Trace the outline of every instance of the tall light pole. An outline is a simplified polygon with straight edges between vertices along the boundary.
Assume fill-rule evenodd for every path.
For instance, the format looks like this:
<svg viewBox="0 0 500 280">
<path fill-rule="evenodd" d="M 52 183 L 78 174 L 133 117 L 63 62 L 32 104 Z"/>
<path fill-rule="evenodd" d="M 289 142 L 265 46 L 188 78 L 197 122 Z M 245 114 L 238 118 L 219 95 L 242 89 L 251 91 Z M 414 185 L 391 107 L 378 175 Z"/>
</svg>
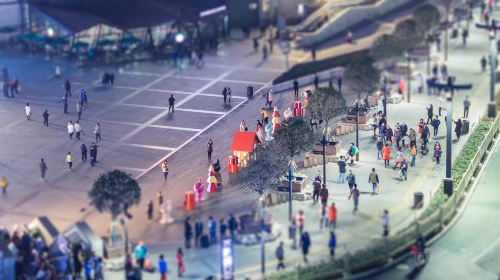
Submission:
<svg viewBox="0 0 500 280">
<path fill-rule="evenodd" d="M 411 56 L 410 52 L 406 52 L 405 55 L 405 57 L 407 61 L 407 102 L 410 103 L 411 99 Z"/>
<path fill-rule="evenodd" d="M 322 149 L 323 167 L 323 183 L 326 187 L 326 145 L 328 144 L 328 140 L 326 136 L 327 132 L 327 129 L 325 125 L 325 134 L 324 132 L 322 138 L 321 142 L 323 150 Z"/>
<path fill-rule="evenodd" d="M 359 104 L 360 99 L 360 95 L 358 92 L 358 96 L 355 103 L 356 121 L 356 137 L 355 142 L 356 140 L 356 146 L 358 149 L 359 151 L 359 113 L 360 109 Z"/>
<path fill-rule="evenodd" d="M 452 165 L 452 104 L 452 100 L 455 91 L 460 90 L 469 90 L 472 88 L 472 84 L 465 84 L 459 85 L 455 84 L 455 77 L 449 76 L 447 82 L 448 83 L 436 83 L 438 82 L 429 83 L 428 86 L 432 88 L 436 88 L 439 90 L 444 90 L 450 92 L 447 98 L 447 106 L 448 104 L 446 122 L 447 127 L 446 156 L 446 167 L 445 176 L 443 181 L 444 187 L 444 193 L 449 196 L 453 195 L 453 190 L 452 171 L 451 173 Z"/>
</svg>

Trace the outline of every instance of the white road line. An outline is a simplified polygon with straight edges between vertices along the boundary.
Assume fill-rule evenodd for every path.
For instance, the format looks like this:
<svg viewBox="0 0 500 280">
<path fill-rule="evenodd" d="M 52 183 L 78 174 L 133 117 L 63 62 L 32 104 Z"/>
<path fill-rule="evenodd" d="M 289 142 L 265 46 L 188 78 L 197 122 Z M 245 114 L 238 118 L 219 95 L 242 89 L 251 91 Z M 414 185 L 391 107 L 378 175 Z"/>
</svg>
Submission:
<svg viewBox="0 0 500 280">
<path fill-rule="evenodd" d="M 205 110 L 189 109 L 181 108 L 177 108 L 174 110 L 179 111 L 194 112 L 198 113 L 213 114 L 221 115 L 225 114 L 225 112 L 211 111 Z"/>
<path fill-rule="evenodd" d="M 161 77 L 164 75 L 160 74 L 147 72 L 131 71 L 122 71 L 118 73 L 121 74 L 127 75 L 142 76 L 150 76 Z"/>
<path fill-rule="evenodd" d="M 220 81 L 224 82 L 233 83 L 238 83 L 252 85 L 264 85 L 268 83 L 263 82 L 249 81 L 241 80 L 237 80 L 225 79 Z"/>
<path fill-rule="evenodd" d="M 143 148 L 150 149 L 165 150 L 170 151 L 175 150 L 175 148 L 162 146 L 148 145 L 141 144 L 127 143 L 118 143 L 119 146 L 126 146 Z"/>
<path fill-rule="evenodd" d="M 128 122 L 122 121 L 117 121 L 102 119 L 87 119 L 87 120 L 100 122 L 105 123 L 116 124 L 121 125 L 136 126 L 138 127 L 143 125 L 143 123 Z M 148 125 L 148 127 L 159 128 L 175 130 L 198 132 L 202 130 L 201 129 L 193 128 L 180 127 L 170 126 L 158 125 L 150 124 L 152 125 Z"/>
<path fill-rule="evenodd" d="M 153 88 L 148 88 L 143 91 L 162 92 L 174 94 L 177 94 L 192 95 L 196 93 L 192 92 L 183 91 L 175 90 L 169 90 Z M 220 98 L 221 96 L 222 95 L 203 93 L 198 93 L 195 95 L 201 96 L 205 96 L 216 97 Z M 118 86 L 114 86 L 115 88 L 133 90 L 138 90 L 141 88 L 132 87 Z M 232 99 L 242 99 L 246 100 L 247 98 L 245 97 L 232 95 Z"/>
<path fill-rule="evenodd" d="M 221 98 L 221 95 L 213 94 L 201 93 L 196 95 L 200 96 L 204 96 L 213 97 Z M 230 98 L 234 99 L 238 99 L 247 100 L 247 98 L 246 97 L 238 96 L 234 96 L 234 95 Z"/>
</svg>

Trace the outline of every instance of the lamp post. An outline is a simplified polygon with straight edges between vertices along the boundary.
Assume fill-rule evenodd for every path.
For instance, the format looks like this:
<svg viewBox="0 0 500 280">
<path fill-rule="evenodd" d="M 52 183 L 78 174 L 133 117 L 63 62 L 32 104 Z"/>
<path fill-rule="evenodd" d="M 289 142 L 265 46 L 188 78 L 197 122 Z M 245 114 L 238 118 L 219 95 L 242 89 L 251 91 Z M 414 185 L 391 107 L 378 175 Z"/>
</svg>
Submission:
<svg viewBox="0 0 500 280">
<path fill-rule="evenodd" d="M 294 168 L 295 164 L 293 160 L 290 160 L 289 164 L 288 177 L 287 175 L 288 183 L 288 192 L 289 210 L 289 220 L 293 219 L 292 218 L 293 213 L 292 202 L 292 183 Z"/>
<path fill-rule="evenodd" d="M 387 87 L 387 81 L 388 79 L 386 75 L 384 75 L 383 78 L 383 91 L 384 95 L 383 102 L 383 107 L 384 113 L 385 117 L 387 121 L 387 94 L 388 96 Z"/>
<path fill-rule="evenodd" d="M 323 183 L 326 187 L 326 145 L 328 144 L 328 140 L 326 136 L 327 132 L 327 129 L 325 125 L 325 133 L 323 134 L 321 142 L 323 150 L 322 149 L 323 167 Z"/>
<path fill-rule="evenodd" d="M 409 52 L 405 52 L 405 57 L 407 61 L 407 102 L 410 103 L 411 101 L 411 55 Z"/>
<path fill-rule="evenodd" d="M 446 151 L 446 167 L 445 176 L 443 181 L 444 187 L 444 193 L 450 197 L 453 193 L 453 184 L 451 171 L 452 165 L 452 108 L 452 100 L 455 91 L 460 90 L 469 90 L 472 88 L 472 84 L 465 84 L 459 85 L 455 84 L 455 77 L 449 76 L 447 82 L 448 83 L 440 83 L 434 82 L 428 83 L 428 86 L 432 88 L 437 88 L 438 90 L 442 90 L 449 91 L 447 98 L 447 116 L 446 122 L 447 128 Z"/>
<path fill-rule="evenodd" d="M 490 89 L 488 108 L 488 117 L 492 118 L 496 117 L 496 113 L 497 113 L 495 97 L 496 69 L 497 60 L 496 59 L 498 50 L 497 49 L 496 31 L 500 29 L 500 28 L 497 24 L 496 20 L 492 20 L 491 23 L 481 24 L 476 24 L 476 27 L 480 29 L 486 30 L 489 32 L 490 46 Z"/>
<path fill-rule="evenodd" d="M 355 102 L 356 121 L 356 146 L 359 150 L 359 109 L 360 111 L 359 105 L 360 95 L 358 92 L 358 96 Z"/>
</svg>

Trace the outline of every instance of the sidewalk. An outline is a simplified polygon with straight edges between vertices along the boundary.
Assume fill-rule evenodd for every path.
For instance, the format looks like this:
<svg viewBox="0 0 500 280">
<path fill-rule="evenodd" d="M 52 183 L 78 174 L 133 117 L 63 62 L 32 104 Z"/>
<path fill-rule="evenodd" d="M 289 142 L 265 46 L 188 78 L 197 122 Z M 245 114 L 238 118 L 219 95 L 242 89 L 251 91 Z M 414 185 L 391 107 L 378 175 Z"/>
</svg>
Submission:
<svg viewBox="0 0 500 280">
<path fill-rule="evenodd" d="M 411 209 L 413 202 L 413 192 L 418 191 L 424 192 L 425 206 L 429 201 L 431 195 L 444 177 L 445 168 L 444 151 L 442 161 L 438 166 L 433 162 L 431 155 L 423 156 L 419 154 L 414 168 L 409 167 L 407 183 L 396 181 L 397 171 L 383 168 L 383 161 L 376 160 L 376 148 L 370 132 L 360 131 L 361 160 L 351 168 L 356 176 L 361 193 L 359 211 L 356 215 L 352 214 L 352 201 L 347 201 L 348 191 L 347 185 L 339 185 L 336 181 L 338 170 L 336 164 L 331 163 L 327 164 L 327 180 L 330 193 L 329 203 L 335 202 L 338 210 L 337 235 L 337 255 L 363 248 L 381 236 L 382 232 L 379 219 L 379 215 L 383 209 L 389 209 L 391 232 L 397 231 L 413 220 L 415 213 Z M 462 117 L 462 103 L 465 95 L 469 95 L 472 103 L 469 115 L 471 130 L 486 110 L 488 91 L 488 75 L 479 73 L 479 58 L 488 51 L 488 37 L 481 32 L 470 32 L 468 45 L 464 50 L 459 39 L 450 40 L 449 59 L 447 63 L 450 75 L 457 76 L 457 81 L 463 83 L 473 83 L 473 90 L 469 93 L 457 93 L 453 102 L 454 110 L 454 119 Z M 416 82 L 412 82 L 412 103 L 388 104 L 389 125 L 393 127 L 396 122 L 404 122 L 411 128 L 416 128 L 417 121 L 426 116 L 425 108 L 429 103 L 433 103 L 436 114 L 439 103 L 436 96 L 416 93 Z M 312 244 L 309 257 L 311 263 L 326 259 L 328 252 L 327 244 L 328 234 L 319 230 L 319 206 L 313 206 L 311 201 L 300 202 L 294 201 L 294 214 L 300 209 L 304 210 L 306 219 L 305 228 L 311 235 Z M 219 247 L 215 246 L 204 250 L 185 250 L 187 273 L 183 278 L 198 279 L 210 275 L 218 275 L 220 271 Z M 294 251 L 290 250 L 286 229 L 288 208 L 286 203 L 268 209 L 274 216 L 276 222 L 283 226 L 285 230 L 278 241 L 266 244 L 266 268 L 268 272 L 275 271 L 274 251 L 279 241 L 284 241 L 286 245 L 285 254 L 287 268 L 291 269 L 297 264 L 302 264 L 300 250 Z M 258 278 L 260 271 L 260 252 L 258 246 L 247 247 L 235 245 L 235 267 L 237 280 L 248 274 L 253 278 Z M 167 252 L 167 260 L 171 268 L 170 279 L 175 279 L 175 262 L 172 250 L 175 246 L 172 242 L 171 246 L 159 247 L 150 244 L 154 253 Z M 373 196 L 369 195 L 371 188 L 367 181 L 371 168 L 375 168 L 380 178 L 382 193 Z M 182 234 L 168 227 L 161 233 L 165 235 L 176 234 L 176 246 L 182 245 Z M 456 157 L 469 135 L 464 135 L 459 142 L 453 142 L 453 158 Z M 443 115 L 437 140 L 441 142 L 444 149 L 446 132 Z M 354 140 L 354 134 L 337 137 L 342 141 L 344 149 Z M 309 178 L 313 178 L 320 166 L 302 170 Z M 416 66 L 422 73 L 426 73 L 426 64 L 422 63 Z M 157 275 L 145 275 L 144 279 L 156 279 Z M 225 194 L 220 203 L 232 197 Z M 144 235 L 151 229 L 148 225 L 143 231 Z M 156 254 L 151 258 L 156 263 Z M 290 100 L 279 100 L 284 104 Z M 245 195 L 256 195 L 249 192 Z"/>
</svg>

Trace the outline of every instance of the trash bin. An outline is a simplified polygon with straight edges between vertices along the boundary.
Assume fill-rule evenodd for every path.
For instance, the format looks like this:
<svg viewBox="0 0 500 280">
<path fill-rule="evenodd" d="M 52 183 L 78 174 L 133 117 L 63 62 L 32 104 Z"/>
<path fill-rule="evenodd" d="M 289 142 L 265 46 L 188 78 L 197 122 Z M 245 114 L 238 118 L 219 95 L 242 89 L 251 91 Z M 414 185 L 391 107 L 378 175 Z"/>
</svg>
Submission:
<svg viewBox="0 0 500 280">
<path fill-rule="evenodd" d="M 423 199 L 424 194 L 421 192 L 415 192 L 414 195 L 414 203 L 413 208 L 415 209 L 419 209 L 423 207 Z"/>
<path fill-rule="evenodd" d="M 470 124 L 469 120 L 463 119 L 462 120 L 462 129 L 461 133 L 462 135 L 467 134 L 468 134 L 469 130 L 469 124 Z"/>
<path fill-rule="evenodd" d="M 253 86 L 247 86 L 247 97 L 252 98 L 253 96 L 253 90 L 254 92 Z"/>
</svg>

